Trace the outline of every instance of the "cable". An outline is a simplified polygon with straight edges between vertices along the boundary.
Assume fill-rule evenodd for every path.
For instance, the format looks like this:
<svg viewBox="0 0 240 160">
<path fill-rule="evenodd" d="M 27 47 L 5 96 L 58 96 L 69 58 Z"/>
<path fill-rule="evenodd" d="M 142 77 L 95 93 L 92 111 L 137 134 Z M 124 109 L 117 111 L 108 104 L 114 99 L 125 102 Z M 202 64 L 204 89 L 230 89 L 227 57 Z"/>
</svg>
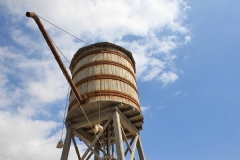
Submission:
<svg viewBox="0 0 240 160">
<path fill-rule="evenodd" d="M 69 85 L 68 90 L 66 101 L 66 104 L 64 113 L 63 122 L 62 128 L 61 139 L 62 140 L 63 131 L 64 123 L 66 112 L 67 105 L 69 98 L 70 87 Z"/>
<path fill-rule="evenodd" d="M 70 65 L 70 62 L 61 51 L 54 42 L 51 38 L 49 35 L 49 37 L 50 39 L 55 46 L 63 56 L 65 59 L 65 60 L 69 62 Z"/>
<path fill-rule="evenodd" d="M 50 24 L 64 32 L 73 37 L 79 40 L 84 43 L 89 45 L 96 49 L 99 49 L 102 54 L 102 49 L 94 46 L 94 45 L 91 44 L 79 38 L 68 32 L 54 24 L 44 18 L 39 15 L 36 15 L 39 17 Z M 59 51 L 61 52 L 54 42 L 52 41 Z M 62 53 L 61 53 L 68 62 L 70 63 Z"/>
<path fill-rule="evenodd" d="M 87 44 L 95 48 L 99 49 L 100 48 L 96 47 L 93 45 L 89 43 L 88 43 L 81 39 L 77 37 L 72 34 L 71 34 L 63 29 L 50 22 L 42 17 L 38 15 L 36 16 L 38 16 L 45 21 L 59 29 L 66 33 L 79 40 L 86 44 Z"/>
</svg>

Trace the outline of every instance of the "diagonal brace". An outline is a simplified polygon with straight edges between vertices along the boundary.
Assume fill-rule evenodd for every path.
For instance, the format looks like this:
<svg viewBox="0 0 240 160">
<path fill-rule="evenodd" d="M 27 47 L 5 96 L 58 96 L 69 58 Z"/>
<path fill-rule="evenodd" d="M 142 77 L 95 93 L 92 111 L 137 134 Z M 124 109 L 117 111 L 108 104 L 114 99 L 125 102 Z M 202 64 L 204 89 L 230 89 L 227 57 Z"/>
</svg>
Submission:
<svg viewBox="0 0 240 160">
<path fill-rule="evenodd" d="M 74 144 L 75 149 L 79 160 L 81 160 L 80 152 L 79 151 L 74 137 L 72 133 L 72 137 L 71 137 Z"/>
<path fill-rule="evenodd" d="M 140 135 L 136 135 L 135 137 L 133 146 L 131 155 L 130 160 L 133 160 L 134 158 L 135 151 L 137 142 L 138 142 L 139 136 Z"/>
<path fill-rule="evenodd" d="M 130 151 L 131 154 L 132 152 L 131 147 L 128 142 L 127 138 L 121 125 L 121 129 L 124 136 L 123 137 L 125 141 L 128 148 L 126 149 Z M 127 153 L 126 151 L 125 155 L 125 157 Z"/>
</svg>

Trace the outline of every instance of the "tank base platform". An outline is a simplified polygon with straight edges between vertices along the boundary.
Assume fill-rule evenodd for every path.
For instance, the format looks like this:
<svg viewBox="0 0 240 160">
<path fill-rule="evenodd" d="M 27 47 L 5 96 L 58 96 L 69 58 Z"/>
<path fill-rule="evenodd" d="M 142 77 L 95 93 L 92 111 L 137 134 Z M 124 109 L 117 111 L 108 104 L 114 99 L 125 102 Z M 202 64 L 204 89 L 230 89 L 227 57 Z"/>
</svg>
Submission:
<svg viewBox="0 0 240 160">
<path fill-rule="evenodd" d="M 91 158 L 92 155 L 94 155 L 94 160 L 100 159 L 113 160 L 120 159 L 125 160 L 129 151 L 130 159 L 135 159 L 135 149 L 139 150 L 138 151 L 138 155 L 140 160 L 145 160 L 145 158 L 142 146 L 140 139 L 140 132 L 139 132 L 142 128 L 143 121 L 143 117 L 140 112 L 128 107 L 127 109 L 122 103 L 118 103 L 114 105 L 106 108 L 101 109 L 101 113 L 99 118 L 99 112 L 97 111 L 87 114 L 87 118 L 84 116 L 68 119 L 66 122 L 67 131 L 61 158 L 63 160 L 67 159 L 71 142 L 71 138 L 74 143 L 75 150 L 79 158 L 83 160 Z M 80 139 L 84 143 L 86 144 L 87 148 L 83 155 L 81 157 L 79 152 L 75 141 L 74 136 Z M 94 125 L 99 123 L 102 127 L 101 131 L 93 132 Z M 125 141 L 126 145 L 122 145 Z"/>
<path fill-rule="evenodd" d="M 144 122 L 144 118 L 139 110 L 122 103 L 115 103 L 110 106 L 103 108 L 100 109 L 100 116 L 99 114 L 99 110 L 91 111 L 87 111 L 83 105 L 82 109 L 81 110 L 80 106 L 77 107 L 72 110 L 68 115 L 66 119 L 66 126 L 67 126 L 71 124 L 72 128 L 76 129 L 80 134 L 83 130 L 84 131 L 90 136 L 95 138 L 95 135 L 93 131 L 93 128 L 95 124 L 102 124 L 111 117 L 114 111 L 116 111 L 119 113 L 121 122 L 122 122 L 124 131 L 125 132 L 128 139 L 131 139 L 133 135 L 131 134 L 131 130 L 135 130 L 134 132 L 139 134 L 139 131 L 143 129 L 142 127 Z M 85 116 L 82 110 L 83 109 L 84 110 L 86 115 L 87 116 Z"/>
</svg>

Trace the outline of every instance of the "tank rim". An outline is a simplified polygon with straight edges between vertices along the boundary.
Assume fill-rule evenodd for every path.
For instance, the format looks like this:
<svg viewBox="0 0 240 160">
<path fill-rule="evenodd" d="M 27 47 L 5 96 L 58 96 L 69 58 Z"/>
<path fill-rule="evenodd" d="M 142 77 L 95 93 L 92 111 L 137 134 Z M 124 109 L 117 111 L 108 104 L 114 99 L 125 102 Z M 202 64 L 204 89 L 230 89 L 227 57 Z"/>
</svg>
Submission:
<svg viewBox="0 0 240 160">
<path fill-rule="evenodd" d="M 80 55 L 85 51 L 92 48 L 94 46 L 95 47 L 113 47 L 121 51 L 127 55 L 131 60 L 133 64 L 134 68 L 134 69 L 136 72 L 135 61 L 133 57 L 131 52 L 122 47 L 112 43 L 106 42 L 97 42 L 99 43 L 92 44 L 81 48 L 75 53 L 71 61 L 69 69 L 70 68 L 72 68 L 75 62 L 79 56 Z M 92 46 L 90 45 L 94 45 Z"/>
</svg>

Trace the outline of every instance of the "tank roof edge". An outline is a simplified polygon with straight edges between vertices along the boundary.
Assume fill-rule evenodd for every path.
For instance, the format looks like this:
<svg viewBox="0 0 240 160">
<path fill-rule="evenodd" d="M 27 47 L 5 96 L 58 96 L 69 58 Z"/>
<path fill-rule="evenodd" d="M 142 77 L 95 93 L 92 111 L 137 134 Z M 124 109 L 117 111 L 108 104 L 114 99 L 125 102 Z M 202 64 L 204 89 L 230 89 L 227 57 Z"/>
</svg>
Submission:
<svg viewBox="0 0 240 160">
<path fill-rule="evenodd" d="M 80 48 L 74 55 L 71 61 L 69 69 L 70 68 L 71 70 L 72 66 L 73 64 L 74 66 L 74 63 L 78 56 L 86 50 L 91 49 L 89 48 L 93 48 L 93 46 L 97 48 L 100 47 L 113 47 L 123 52 L 130 58 L 133 63 L 135 72 L 136 70 L 135 61 L 133 57 L 131 52 L 122 47 L 112 43 L 106 42 L 99 42 L 94 44 L 93 44 Z"/>
</svg>

